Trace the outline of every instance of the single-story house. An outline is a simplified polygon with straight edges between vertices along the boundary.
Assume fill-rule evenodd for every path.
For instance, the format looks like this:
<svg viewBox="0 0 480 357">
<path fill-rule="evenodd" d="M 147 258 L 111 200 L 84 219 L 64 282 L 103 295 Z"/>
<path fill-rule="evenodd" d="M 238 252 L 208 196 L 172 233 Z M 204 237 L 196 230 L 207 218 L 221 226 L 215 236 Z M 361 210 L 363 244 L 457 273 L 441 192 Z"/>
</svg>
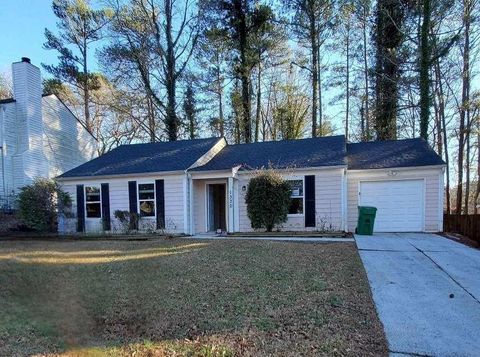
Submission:
<svg viewBox="0 0 480 357">
<path fill-rule="evenodd" d="M 324 230 L 355 231 L 359 204 L 378 207 L 375 232 L 434 232 L 442 230 L 444 162 L 423 139 L 354 143 L 347 143 L 344 135 L 328 137 L 228 145 L 224 138 L 213 138 L 141 144 L 124 145 L 58 176 L 59 184 L 72 196 L 72 214 L 61 220 L 59 227 L 60 233 L 79 232 L 119 231 L 119 225 L 114 216 L 116 209 L 140 214 L 140 229 L 165 230 L 172 233 L 195 234 L 219 230 L 234 232 L 252 231 L 244 199 L 250 178 L 259 170 L 272 166 L 292 183 L 291 205 L 287 221 L 278 228 L 282 230 Z"/>
</svg>

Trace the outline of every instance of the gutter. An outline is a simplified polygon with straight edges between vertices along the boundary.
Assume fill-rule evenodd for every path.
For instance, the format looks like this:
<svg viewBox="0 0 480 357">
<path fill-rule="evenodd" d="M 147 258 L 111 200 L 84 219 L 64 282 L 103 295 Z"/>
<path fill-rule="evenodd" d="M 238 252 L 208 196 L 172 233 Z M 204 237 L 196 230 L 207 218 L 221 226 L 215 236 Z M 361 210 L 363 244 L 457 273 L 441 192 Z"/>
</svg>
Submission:
<svg viewBox="0 0 480 357">
<path fill-rule="evenodd" d="M 446 167 L 446 164 L 440 164 L 438 165 L 419 166 L 401 167 L 377 168 L 363 169 L 348 169 L 347 173 L 348 172 L 356 173 L 373 172 L 371 171 L 379 172 L 383 170 L 384 171 L 401 171 L 416 170 L 441 169 Z"/>
<path fill-rule="evenodd" d="M 173 175 L 185 174 L 185 170 L 177 170 L 175 171 L 156 172 L 142 173 L 119 174 L 111 175 L 85 176 L 74 176 L 62 177 L 62 175 L 55 177 L 55 180 L 62 182 L 73 181 L 79 181 L 90 180 L 90 181 L 106 179 L 114 179 L 118 178 L 119 179 L 123 178 L 136 177 L 147 177 L 154 176 Z"/>
</svg>

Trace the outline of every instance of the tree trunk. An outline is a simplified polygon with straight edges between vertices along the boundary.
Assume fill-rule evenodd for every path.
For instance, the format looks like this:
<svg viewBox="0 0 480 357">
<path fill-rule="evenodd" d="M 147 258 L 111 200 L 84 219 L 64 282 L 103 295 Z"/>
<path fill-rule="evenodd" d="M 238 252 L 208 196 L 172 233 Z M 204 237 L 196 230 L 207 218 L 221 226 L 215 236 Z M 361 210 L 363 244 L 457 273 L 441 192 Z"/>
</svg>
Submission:
<svg viewBox="0 0 480 357">
<path fill-rule="evenodd" d="M 362 100 L 360 110 L 360 115 L 361 133 L 361 141 L 365 141 L 366 134 L 365 133 L 365 113 L 364 104 L 364 100 Z"/>
<path fill-rule="evenodd" d="M 172 0 L 165 0 L 165 19 L 166 23 L 165 32 L 167 45 L 166 52 L 166 85 L 167 99 L 166 118 L 165 122 L 169 141 L 174 141 L 178 139 L 178 120 L 176 114 L 176 63 L 172 33 Z"/>
<path fill-rule="evenodd" d="M 470 141 L 470 118 L 468 110 L 467 112 L 466 137 L 466 147 L 465 170 L 465 185 L 464 208 L 464 213 L 467 214 L 469 213 L 469 207 L 470 185 L 470 148 L 471 150 Z"/>
<path fill-rule="evenodd" d="M 89 104 L 90 100 L 89 85 L 88 67 L 87 56 L 87 47 L 86 38 L 84 38 L 83 43 L 84 48 L 83 55 L 83 74 L 84 78 L 83 82 L 84 108 L 85 123 L 87 130 L 91 133 L 93 133 L 93 126 L 91 122 L 90 115 L 90 111 Z"/>
<path fill-rule="evenodd" d="M 365 92 L 364 96 L 364 100 L 365 104 L 363 113 L 364 117 L 364 135 L 362 135 L 362 141 L 370 141 L 370 134 L 369 111 L 369 70 L 367 52 L 367 11 L 366 4 L 363 4 L 363 57 Z"/>
<path fill-rule="evenodd" d="M 250 143 L 252 141 L 251 128 L 251 115 L 250 111 L 251 107 L 250 102 L 250 90 L 249 86 L 250 82 L 250 70 L 247 57 L 247 43 L 248 31 L 245 13 L 243 6 L 243 1 L 235 1 L 234 5 L 237 19 L 236 20 L 239 39 L 240 59 L 240 74 L 242 102 L 242 118 L 243 122 L 241 126 L 241 130 L 246 143 Z"/>
<path fill-rule="evenodd" d="M 318 31 L 317 43 L 318 45 L 317 59 L 318 81 L 318 101 L 319 105 L 318 110 L 318 136 L 323 136 L 323 113 L 322 92 L 321 67 L 321 56 L 320 51 L 321 53 L 320 36 L 320 31 Z"/>
<path fill-rule="evenodd" d="M 402 4 L 396 0 L 386 0 L 377 2 L 377 14 L 376 25 L 377 31 L 375 35 L 376 43 L 376 74 L 375 93 L 376 97 L 375 104 L 375 128 L 378 140 L 383 140 L 396 139 L 397 130 L 396 126 L 398 105 L 398 86 L 399 68 L 397 51 L 403 39 L 402 30 L 404 19 Z"/>
<path fill-rule="evenodd" d="M 478 118 L 476 122 L 477 124 L 477 181 L 475 194 L 474 199 L 474 213 L 477 214 L 479 213 L 479 204 L 478 200 L 480 195 L 480 121 Z"/>
<path fill-rule="evenodd" d="M 318 50 L 317 35 L 316 20 L 313 15 L 313 10 L 310 16 L 310 25 L 309 29 L 310 33 L 311 48 L 312 54 L 312 69 L 311 73 L 312 83 L 312 107 L 311 111 L 312 117 L 312 137 L 317 137 L 317 107 L 318 73 Z"/>
<path fill-rule="evenodd" d="M 218 94 L 219 98 L 219 118 L 220 132 L 220 136 L 223 137 L 225 136 L 224 122 L 223 107 L 223 96 L 221 92 Z"/>
<path fill-rule="evenodd" d="M 147 94 L 146 100 L 147 104 L 148 125 L 150 140 L 150 142 L 154 142 L 156 141 L 155 128 L 155 116 L 153 104 L 151 96 Z"/>
<path fill-rule="evenodd" d="M 435 93 L 438 99 L 438 117 L 439 122 L 438 125 L 439 129 L 438 136 L 438 141 L 439 145 L 442 144 L 442 148 L 439 148 L 439 155 L 443 156 L 446 164 L 446 187 L 445 191 L 446 197 L 446 213 L 449 214 L 451 213 L 450 181 L 450 171 L 449 154 L 447 138 L 447 131 L 445 113 L 445 101 L 442 81 L 443 81 L 440 65 L 439 59 L 436 59 L 434 68 L 435 70 L 435 74 L 436 88 Z"/>
<path fill-rule="evenodd" d="M 350 90 L 350 53 L 349 55 L 350 50 L 349 25 L 347 25 L 348 27 L 347 31 L 346 46 L 346 103 L 345 126 L 345 136 L 347 143 L 349 139 L 349 124 Z"/>
<path fill-rule="evenodd" d="M 218 104 L 219 114 L 218 112 L 219 118 L 219 122 L 220 136 L 222 137 L 225 135 L 224 130 L 224 124 L 223 103 L 223 85 L 220 71 L 220 67 L 218 67 L 217 70 L 217 86 Z"/>
<path fill-rule="evenodd" d="M 464 0 L 464 12 L 463 16 L 464 34 L 463 59 L 462 82 L 462 98 L 460 110 L 459 140 L 458 165 L 457 201 L 456 204 L 457 214 L 461 214 L 462 212 L 463 179 L 464 159 L 465 131 L 465 122 L 466 112 L 469 100 L 470 73 L 469 64 L 470 60 L 469 56 L 470 44 L 470 0 Z"/>
<path fill-rule="evenodd" d="M 430 31 L 431 5 L 431 0 L 423 0 L 423 20 L 421 28 L 420 49 L 420 66 L 419 70 L 420 94 L 420 136 L 426 140 L 428 139 L 428 129 L 430 109 L 430 83 L 429 72 L 431 56 L 431 47 L 429 35 Z"/>
<path fill-rule="evenodd" d="M 259 62 L 258 67 L 257 90 L 256 106 L 255 127 L 255 142 L 258 142 L 259 136 L 260 121 L 261 107 L 261 77 L 262 71 L 260 57 L 260 53 L 258 58 Z"/>
</svg>

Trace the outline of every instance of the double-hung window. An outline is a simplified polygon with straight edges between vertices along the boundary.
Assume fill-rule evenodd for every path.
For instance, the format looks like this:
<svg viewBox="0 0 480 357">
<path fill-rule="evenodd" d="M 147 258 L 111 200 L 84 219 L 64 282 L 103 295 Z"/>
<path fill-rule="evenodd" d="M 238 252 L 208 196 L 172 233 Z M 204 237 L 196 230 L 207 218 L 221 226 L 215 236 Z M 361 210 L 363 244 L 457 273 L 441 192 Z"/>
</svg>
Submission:
<svg viewBox="0 0 480 357">
<path fill-rule="evenodd" d="M 155 217 L 155 187 L 154 183 L 145 183 L 143 184 L 138 184 L 138 201 L 139 213 L 141 217 Z"/>
<path fill-rule="evenodd" d="M 85 202 L 86 218 L 101 218 L 101 192 L 99 186 L 85 186 Z"/>
<path fill-rule="evenodd" d="M 298 214 L 303 214 L 304 210 L 304 193 L 303 180 L 288 180 L 291 188 L 291 197 L 289 211 L 288 213 L 293 215 Z"/>
</svg>

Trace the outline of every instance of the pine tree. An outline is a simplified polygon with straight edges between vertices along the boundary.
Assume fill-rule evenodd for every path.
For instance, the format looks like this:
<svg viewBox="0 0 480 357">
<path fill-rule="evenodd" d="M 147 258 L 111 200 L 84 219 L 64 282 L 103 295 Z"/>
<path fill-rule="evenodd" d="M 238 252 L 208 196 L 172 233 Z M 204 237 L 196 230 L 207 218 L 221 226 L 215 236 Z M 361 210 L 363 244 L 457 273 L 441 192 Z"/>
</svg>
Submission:
<svg viewBox="0 0 480 357">
<path fill-rule="evenodd" d="M 100 87 L 99 75 L 90 71 L 91 45 L 102 38 L 102 33 L 110 18 L 111 12 L 103 9 L 99 10 L 93 9 L 88 0 L 54 0 L 52 4 L 53 11 L 58 20 L 57 25 L 59 36 L 55 35 L 49 29 L 45 29 L 45 36 L 47 40 L 44 44 L 44 49 L 57 51 L 59 61 L 58 65 L 48 65 L 42 64 L 45 69 L 61 82 L 67 82 L 79 90 L 83 101 L 85 125 L 89 131 L 93 132 L 93 125 L 90 112 L 91 98 L 90 92 Z"/>
</svg>

